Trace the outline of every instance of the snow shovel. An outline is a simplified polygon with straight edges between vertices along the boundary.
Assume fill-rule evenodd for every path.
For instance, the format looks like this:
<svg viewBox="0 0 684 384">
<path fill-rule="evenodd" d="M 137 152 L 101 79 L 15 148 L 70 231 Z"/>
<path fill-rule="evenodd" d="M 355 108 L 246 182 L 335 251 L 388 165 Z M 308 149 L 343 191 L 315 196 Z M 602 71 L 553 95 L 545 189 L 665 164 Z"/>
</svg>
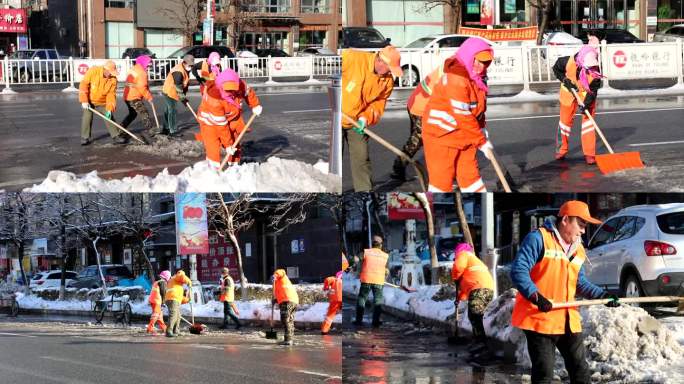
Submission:
<svg viewBox="0 0 684 384">
<path fill-rule="evenodd" d="M 271 314 L 270 320 L 269 322 L 270 330 L 264 332 L 264 337 L 267 339 L 277 339 L 277 332 L 273 327 L 274 308 L 275 304 L 272 303 Z"/>
<path fill-rule="evenodd" d="M 395 147 L 391 144 L 375 133 L 366 128 L 364 129 L 364 133 L 389 150 L 409 163 L 413 166 L 419 179 L 423 192 L 427 192 L 427 178 L 423 166 L 417 161 L 408 156 L 402 151 Z M 358 123 L 352 118 L 345 114 L 342 116 L 351 124 L 360 129 Z"/>
<path fill-rule="evenodd" d="M 493 149 L 488 149 L 489 153 L 490 160 L 493 166 L 503 188 L 506 193 L 511 193 L 512 191 L 507 179 L 504 174 L 501 167 L 498 162 L 497 157 Z M 510 174 L 506 173 L 510 179 Z"/>
<path fill-rule="evenodd" d="M 116 127 L 130 136 L 141 143 L 147 145 L 149 145 L 149 143 L 140 139 L 134 134 L 117 123 L 110 119 L 109 119 L 98 111 L 90 107 L 87 109 L 99 116 L 107 122 L 111 123 L 112 124 Z"/>
<path fill-rule="evenodd" d="M 193 304 L 192 300 L 190 301 L 191 317 L 192 323 L 189 328 L 189 333 L 199 335 L 204 331 L 205 327 L 203 324 L 199 323 L 195 323 L 194 318 Z"/>
<path fill-rule="evenodd" d="M 677 312 L 678 316 L 684 314 L 684 297 L 680 296 L 654 296 L 650 297 L 637 297 L 619 298 L 619 303 L 629 304 L 636 303 L 657 303 L 676 302 L 678 303 Z M 608 303 L 613 299 L 597 299 L 593 300 L 582 300 L 563 303 L 553 303 L 553 309 L 568 308 L 582 306 L 599 305 Z"/>
<path fill-rule="evenodd" d="M 157 115 L 155 106 L 153 102 L 154 101 L 149 101 L 149 103 L 151 106 L 154 118 L 156 125 L 156 127 L 159 131 L 160 127 Z"/>
<path fill-rule="evenodd" d="M 245 133 L 246 133 L 248 129 L 256 117 L 256 115 L 252 114 L 249 119 L 247 123 L 233 144 L 229 148 L 235 149 L 237 147 Z M 227 151 L 226 155 L 220 165 L 219 170 L 222 171 L 229 158 L 231 155 L 231 153 Z"/>
<path fill-rule="evenodd" d="M 615 153 L 603 134 L 596 122 L 589 111 L 585 109 L 584 113 L 594 126 L 596 131 L 602 140 L 605 146 L 610 153 L 601 155 L 596 155 L 596 161 L 600 171 L 604 174 L 606 174 L 627 169 L 640 169 L 645 167 L 640 157 L 640 153 L 636 151 L 632 152 Z M 580 106 L 584 106 L 575 90 L 571 89 Z"/>
<path fill-rule="evenodd" d="M 194 117 L 197 122 L 199 123 L 198 117 L 193 109 L 189 103 L 189 102 L 183 104 L 185 104 L 185 105 Z M 204 141 L 202 139 L 201 132 L 198 132 L 194 134 L 196 141 L 200 141 L 200 142 Z"/>
<path fill-rule="evenodd" d="M 414 288 L 411 288 L 403 286 L 396 285 L 388 282 L 385 282 L 384 284 L 391 287 L 396 288 L 403 290 L 408 293 L 412 293 L 418 291 Z"/>
</svg>

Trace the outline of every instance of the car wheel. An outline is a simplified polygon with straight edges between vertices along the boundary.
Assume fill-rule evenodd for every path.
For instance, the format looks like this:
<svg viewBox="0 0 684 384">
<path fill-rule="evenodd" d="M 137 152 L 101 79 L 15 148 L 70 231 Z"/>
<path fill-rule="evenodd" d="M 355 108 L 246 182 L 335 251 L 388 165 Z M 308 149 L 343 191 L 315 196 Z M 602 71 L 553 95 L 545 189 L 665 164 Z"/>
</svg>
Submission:
<svg viewBox="0 0 684 384">
<path fill-rule="evenodd" d="M 630 274 L 624 281 L 621 286 L 621 297 L 643 297 L 644 293 L 640 283 L 638 279 L 634 274 Z M 633 306 L 639 306 L 637 303 Z"/>
<path fill-rule="evenodd" d="M 26 69 L 22 70 L 24 71 L 20 70 L 19 75 L 19 82 L 23 83 L 27 83 L 31 81 L 32 77 L 33 77 L 31 72 Z"/>
<path fill-rule="evenodd" d="M 400 84 L 399 85 L 403 87 L 414 87 L 418 85 L 419 81 L 419 74 L 417 70 L 413 67 L 409 68 L 408 66 L 403 66 L 403 74 L 399 80 Z"/>
</svg>

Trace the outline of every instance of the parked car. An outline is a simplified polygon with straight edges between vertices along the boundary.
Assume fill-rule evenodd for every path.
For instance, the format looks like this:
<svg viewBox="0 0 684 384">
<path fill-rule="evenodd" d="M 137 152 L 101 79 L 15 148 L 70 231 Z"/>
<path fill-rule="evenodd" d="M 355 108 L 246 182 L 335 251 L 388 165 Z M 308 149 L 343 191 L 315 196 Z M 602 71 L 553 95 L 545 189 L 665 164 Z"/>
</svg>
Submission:
<svg viewBox="0 0 684 384">
<path fill-rule="evenodd" d="M 332 65 L 338 65 L 340 62 L 337 56 L 334 52 L 327 48 L 321 47 L 310 47 L 298 52 L 298 56 L 305 57 L 314 57 L 314 63 L 321 66 Z"/>
<path fill-rule="evenodd" d="M 19 50 L 10 55 L 9 59 L 15 61 L 10 61 L 10 65 L 13 81 L 24 83 L 35 81 L 40 82 L 63 81 L 67 80 L 69 63 L 65 61 L 46 61 L 49 60 L 55 60 L 66 59 L 66 57 L 61 56 L 57 50 L 53 49 L 29 49 L 27 50 Z"/>
<path fill-rule="evenodd" d="M 642 43 L 645 41 L 638 38 L 625 29 L 585 29 L 577 37 L 582 40 L 583 44 L 587 44 L 589 35 L 596 36 L 601 41 L 606 40 L 607 44 L 637 43 Z"/>
<path fill-rule="evenodd" d="M 544 34 L 542 41 L 542 46 L 548 47 L 540 52 L 543 58 L 549 57 L 549 60 L 553 62 L 559 57 L 573 55 L 577 53 L 583 44 L 582 40 L 566 32 L 560 31 L 551 31 Z"/>
<path fill-rule="evenodd" d="M 447 58 L 453 55 L 464 41 L 469 38 L 474 37 L 482 39 L 492 46 L 496 46 L 497 44 L 487 39 L 481 37 L 468 35 L 446 34 L 439 34 L 422 37 L 408 44 L 401 49 L 401 66 L 403 70 L 403 75 L 398 81 L 401 86 L 415 86 L 435 68 Z"/>
<path fill-rule="evenodd" d="M 379 31 L 374 28 L 366 27 L 344 27 L 342 30 L 342 48 L 375 48 L 380 49 L 390 44 L 391 39 L 384 37 Z"/>
<path fill-rule="evenodd" d="M 40 272 L 33 276 L 29 283 L 29 288 L 34 289 L 34 288 L 53 287 L 59 287 L 61 283 L 61 278 L 62 274 L 61 270 L 53 270 L 55 271 L 44 272 Z M 72 271 L 65 271 L 66 277 L 65 286 L 67 286 L 74 281 L 77 277 L 77 273 Z"/>
<path fill-rule="evenodd" d="M 678 39 L 684 40 L 684 24 L 678 24 L 672 26 L 666 30 L 661 32 L 657 32 L 654 34 L 653 41 L 656 42 L 674 42 Z"/>
<path fill-rule="evenodd" d="M 92 265 L 87 267 L 79 273 L 75 281 L 71 282 L 67 287 L 80 288 L 89 288 L 91 289 L 100 288 L 102 284 L 97 265 Z M 103 275 L 107 286 L 117 286 L 120 279 L 130 279 L 134 277 L 128 268 L 124 265 L 110 265 L 101 265 Z"/>
<path fill-rule="evenodd" d="M 661 295 L 673 295 L 684 281 L 684 203 L 657 205 L 642 205 L 625 208 L 604 222 L 592 237 L 587 248 L 588 262 L 584 264 L 590 281 L 613 292 L 619 292 L 620 296 L 635 297 Z"/>
<path fill-rule="evenodd" d="M 250 70 L 258 69 L 264 66 L 264 65 L 260 63 L 259 56 L 253 52 L 245 50 L 237 51 L 236 57 L 238 58 L 238 63 L 239 71 L 241 74 L 249 71 Z"/>
<path fill-rule="evenodd" d="M 284 51 L 280 49 L 256 49 L 255 54 L 259 57 L 269 57 L 267 56 L 276 57 L 290 57 L 290 55 Z"/>
<path fill-rule="evenodd" d="M 138 57 L 143 55 L 147 55 L 151 57 L 152 58 L 156 58 L 156 54 L 152 53 L 148 48 L 128 48 L 123 52 L 122 56 L 122 60 L 123 59 L 131 58 L 129 59 L 134 60 Z"/>
<path fill-rule="evenodd" d="M 193 46 L 187 46 L 179 49 L 168 56 L 167 58 L 180 60 L 187 54 L 193 55 L 196 61 L 199 60 L 208 58 L 209 54 L 213 52 L 218 52 L 221 58 L 234 58 L 235 56 L 233 52 L 226 46 L 215 45 L 209 46 L 195 45 Z M 154 66 L 153 71 L 157 78 L 164 79 L 174 65 L 171 61 Z M 229 61 L 229 67 L 234 70 L 238 70 L 236 61 Z"/>
</svg>

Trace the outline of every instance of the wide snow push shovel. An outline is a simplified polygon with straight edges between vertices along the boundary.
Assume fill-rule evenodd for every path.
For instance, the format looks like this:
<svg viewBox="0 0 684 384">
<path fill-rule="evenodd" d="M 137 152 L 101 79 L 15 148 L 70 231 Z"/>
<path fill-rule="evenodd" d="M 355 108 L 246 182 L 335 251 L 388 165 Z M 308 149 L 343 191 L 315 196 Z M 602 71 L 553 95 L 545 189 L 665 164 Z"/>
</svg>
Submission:
<svg viewBox="0 0 684 384">
<path fill-rule="evenodd" d="M 229 148 L 236 149 L 242 138 L 249 128 L 252 123 L 256 117 L 256 115 L 252 114 L 247 123 L 235 141 Z M 231 154 L 229 150 L 220 165 L 219 169 L 221 172 L 228 161 L 228 160 L 231 155 Z"/>
<path fill-rule="evenodd" d="M 192 303 L 192 299 L 190 302 L 191 316 L 192 323 L 189 328 L 189 333 L 199 335 L 204 331 L 205 327 L 203 324 L 199 323 L 195 323 L 194 318 L 193 301 Z"/>
<path fill-rule="evenodd" d="M 425 193 L 427 190 L 427 177 L 424 170 L 423 166 L 417 161 L 408 156 L 402 151 L 395 147 L 391 144 L 367 128 L 363 130 L 365 134 L 404 160 L 411 164 L 414 168 L 419 179 L 422 188 Z M 360 127 L 356 121 L 352 118 L 345 114 L 342 116 L 351 124 L 360 129 Z"/>
<path fill-rule="evenodd" d="M 650 297 L 638 297 L 620 298 L 619 303 L 629 304 L 642 303 L 670 303 L 674 302 L 678 303 L 677 312 L 678 316 L 684 314 L 684 297 L 680 296 L 654 296 Z M 567 308 L 574 307 L 607 304 L 612 300 L 610 299 L 597 299 L 593 300 L 582 300 L 563 303 L 553 303 L 553 309 Z"/>
<path fill-rule="evenodd" d="M 108 118 L 104 115 L 102 114 L 98 111 L 88 106 L 88 110 L 97 115 L 106 121 L 110 123 L 136 140 L 143 144 L 147 145 L 148 143 L 142 140 L 134 134 L 128 130 L 112 120 Z"/>
<path fill-rule="evenodd" d="M 584 112 L 587 118 L 590 120 L 599 136 L 610 153 L 608 154 L 596 155 L 596 162 L 599 169 L 603 174 L 606 174 L 627 169 L 638 169 L 645 168 L 640 156 L 640 153 L 636 151 L 632 152 L 615 153 L 603 134 L 596 122 L 589 111 L 585 110 Z M 584 107 L 576 91 L 573 88 L 571 91 L 580 105 Z"/>
</svg>

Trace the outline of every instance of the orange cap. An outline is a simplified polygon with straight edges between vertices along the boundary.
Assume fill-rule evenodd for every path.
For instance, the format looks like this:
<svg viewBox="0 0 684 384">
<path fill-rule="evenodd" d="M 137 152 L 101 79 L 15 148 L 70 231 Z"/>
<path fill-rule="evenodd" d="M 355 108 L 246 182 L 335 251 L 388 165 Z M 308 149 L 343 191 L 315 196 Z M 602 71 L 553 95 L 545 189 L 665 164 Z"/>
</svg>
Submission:
<svg viewBox="0 0 684 384">
<path fill-rule="evenodd" d="M 587 222 L 594 224 L 601 224 L 601 221 L 590 216 L 588 205 L 582 201 L 572 200 L 564 203 L 560 208 L 559 212 L 559 216 L 573 216 L 578 217 L 582 219 Z"/>
<path fill-rule="evenodd" d="M 388 45 L 380 50 L 378 54 L 381 59 L 387 64 L 389 65 L 391 72 L 393 76 L 398 77 L 402 76 L 403 72 L 400 64 L 401 56 L 398 50 L 393 45 Z"/>
<path fill-rule="evenodd" d="M 475 59 L 482 62 L 491 61 L 493 60 L 493 56 L 491 51 L 485 50 L 486 51 L 482 51 L 478 52 L 475 56 Z"/>
<path fill-rule="evenodd" d="M 237 91 L 239 88 L 239 83 L 235 82 L 228 81 L 224 82 L 222 86 L 225 91 Z"/>
<path fill-rule="evenodd" d="M 113 61 L 109 60 L 104 63 L 103 67 L 108 71 L 114 76 L 118 76 L 119 74 L 119 72 L 116 65 Z"/>
<path fill-rule="evenodd" d="M 342 257 L 342 270 L 347 270 L 349 267 L 349 263 L 343 252 Z"/>
</svg>

